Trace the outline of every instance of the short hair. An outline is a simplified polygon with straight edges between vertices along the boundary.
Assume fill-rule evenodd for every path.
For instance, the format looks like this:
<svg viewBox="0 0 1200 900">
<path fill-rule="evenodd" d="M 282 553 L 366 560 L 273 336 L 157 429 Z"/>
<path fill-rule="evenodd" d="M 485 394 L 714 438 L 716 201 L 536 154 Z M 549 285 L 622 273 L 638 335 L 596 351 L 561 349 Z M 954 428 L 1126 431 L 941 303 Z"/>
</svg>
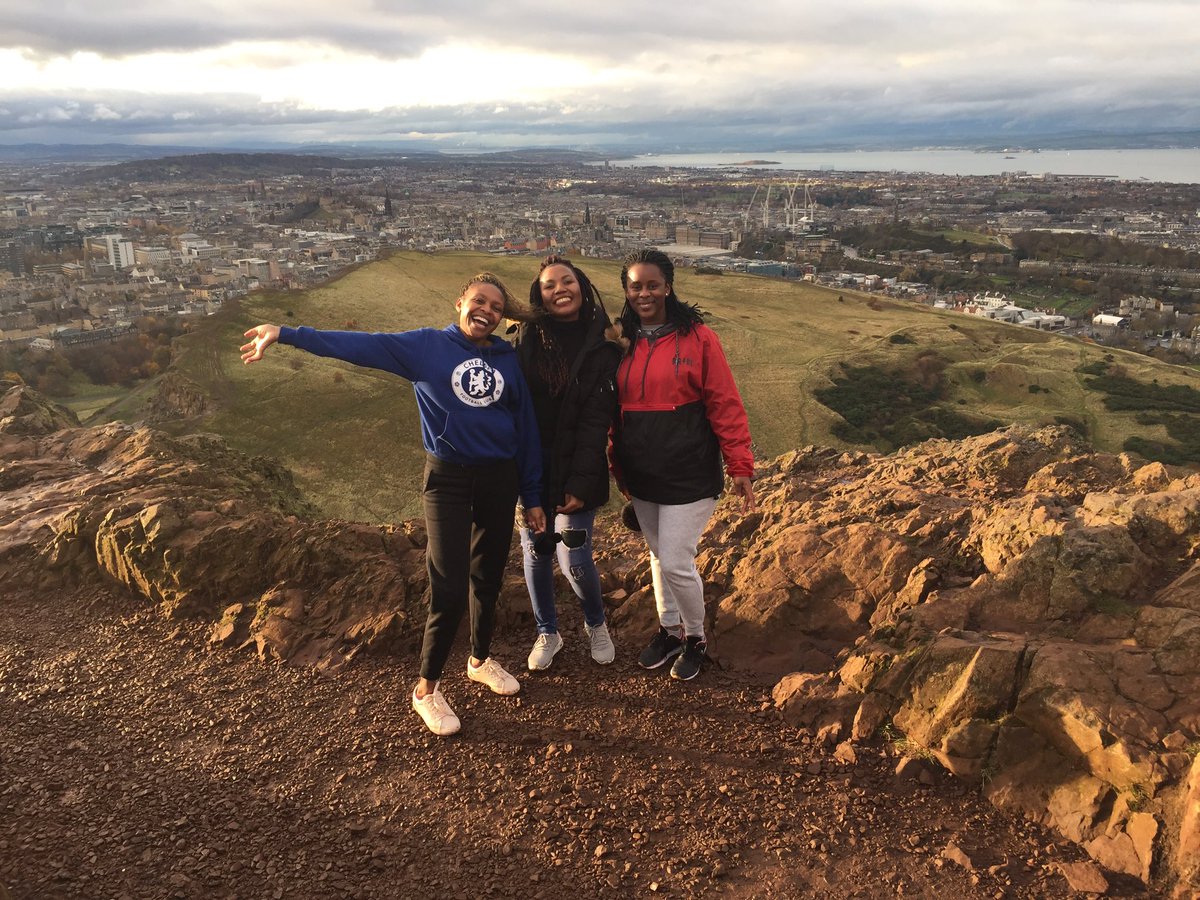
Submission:
<svg viewBox="0 0 1200 900">
<path fill-rule="evenodd" d="M 531 317 L 531 311 L 518 301 L 507 288 L 499 277 L 490 271 L 482 271 L 471 277 L 463 286 L 460 293 L 460 298 L 466 295 L 471 286 L 477 284 L 487 284 L 497 288 L 501 293 L 504 305 L 503 313 L 504 317 L 518 321 L 528 321 Z"/>
</svg>

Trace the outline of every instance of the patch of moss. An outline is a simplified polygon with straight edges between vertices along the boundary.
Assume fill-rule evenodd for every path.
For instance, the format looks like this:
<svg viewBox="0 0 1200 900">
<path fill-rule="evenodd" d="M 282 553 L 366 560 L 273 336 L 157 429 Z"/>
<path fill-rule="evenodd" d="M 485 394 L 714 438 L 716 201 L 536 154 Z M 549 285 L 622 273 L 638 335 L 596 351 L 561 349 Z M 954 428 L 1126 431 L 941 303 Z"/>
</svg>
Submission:
<svg viewBox="0 0 1200 900">
<path fill-rule="evenodd" d="M 1075 371 L 1082 374 L 1100 376 L 1106 374 L 1109 367 L 1108 363 L 1102 360 L 1097 360 L 1084 364 L 1076 368 Z"/>
<path fill-rule="evenodd" d="M 874 366 L 842 366 L 843 376 L 835 379 L 833 386 L 815 391 L 817 400 L 837 413 L 844 419 L 830 429 L 838 437 L 852 443 L 870 444 L 886 451 L 933 438 L 959 439 L 991 431 L 1004 424 L 996 420 L 960 412 L 944 404 L 944 386 L 941 361 L 932 353 L 927 351 L 919 355 L 909 370 L 884 369 Z"/>
<path fill-rule="evenodd" d="M 1141 382 L 1120 373 L 1109 373 L 1086 379 L 1085 387 L 1104 393 L 1104 405 L 1111 411 L 1137 411 L 1136 420 L 1141 426 L 1164 426 L 1171 441 L 1167 442 L 1137 435 L 1127 438 L 1122 448 L 1148 459 L 1172 465 L 1200 464 L 1200 392 L 1187 385 L 1165 385 Z"/>
<path fill-rule="evenodd" d="M 1084 380 L 1085 386 L 1091 390 L 1104 393 L 1104 405 L 1112 411 L 1137 410 L 1163 410 L 1171 412 L 1200 412 L 1200 392 L 1190 386 L 1177 384 L 1164 386 L 1156 383 L 1145 383 L 1121 374 L 1106 374 Z"/>
</svg>

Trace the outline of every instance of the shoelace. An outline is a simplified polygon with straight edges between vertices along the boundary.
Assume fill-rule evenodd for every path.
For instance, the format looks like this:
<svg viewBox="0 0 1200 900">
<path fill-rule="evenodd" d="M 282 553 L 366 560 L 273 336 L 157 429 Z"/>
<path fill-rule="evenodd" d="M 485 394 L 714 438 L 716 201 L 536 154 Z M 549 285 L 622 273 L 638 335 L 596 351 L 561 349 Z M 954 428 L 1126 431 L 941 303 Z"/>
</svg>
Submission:
<svg viewBox="0 0 1200 900">
<path fill-rule="evenodd" d="M 434 692 L 419 701 L 422 703 L 428 703 L 428 707 L 431 711 L 439 716 L 444 716 L 452 713 L 441 692 Z"/>
<path fill-rule="evenodd" d="M 489 678 L 499 681 L 504 679 L 505 674 L 499 664 L 490 657 L 474 670 L 478 673 L 484 674 Z"/>
</svg>

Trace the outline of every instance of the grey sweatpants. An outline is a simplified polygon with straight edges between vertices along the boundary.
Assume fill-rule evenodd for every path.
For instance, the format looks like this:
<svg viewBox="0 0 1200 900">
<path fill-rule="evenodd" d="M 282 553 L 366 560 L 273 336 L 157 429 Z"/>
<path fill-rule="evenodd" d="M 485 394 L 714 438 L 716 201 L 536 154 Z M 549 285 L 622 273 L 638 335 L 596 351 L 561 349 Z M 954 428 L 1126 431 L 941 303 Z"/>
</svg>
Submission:
<svg viewBox="0 0 1200 900">
<path fill-rule="evenodd" d="M 632 500 L 642 532 L 649 548 L 653 585 L 660 624 L 671 631 L 682 625 L 686 636 L 704 637 L 704 605 L 703 584 L 695 565 L 698 542 L 716 506 L 717 498 L 708 498 L 681 505 L 662 505 L 634 497 Z"/>
</svg>

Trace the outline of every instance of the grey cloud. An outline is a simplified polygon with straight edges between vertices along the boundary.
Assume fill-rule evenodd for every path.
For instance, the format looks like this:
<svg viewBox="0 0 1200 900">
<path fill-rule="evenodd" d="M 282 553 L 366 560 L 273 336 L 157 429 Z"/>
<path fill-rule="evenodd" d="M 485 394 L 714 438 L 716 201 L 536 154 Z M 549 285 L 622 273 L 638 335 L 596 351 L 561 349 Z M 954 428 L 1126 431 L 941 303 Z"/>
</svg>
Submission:
<svg viewBox="0 0 1200 900">
<path fill-rule="evenodd" d="M 196 0 L 186 5 L 135 0 L 122 3 L 119 16 L 103 4 L 71 3 L 63 14 L 47 15 L 45 6 L 32 0 L 6 0 L 0 27 L 0 47 L 24 48 L 40 58 L 85 50 L 113 57 L 159 50 L 193 50 L 252 40 L 311 41 L 386 58 L 406 58 L 451 40 L 475 40 L 498 48 L 574 55 L 595 64 L 631 66 L 651 71 L 716 68 L 724 62 L 773 52 L 772 64 L 794 52 L 797 71 L 827 70 L 841 79 L 881 81 L 884 72 L 903 80 L 923 78 L 921 69 L 905 71 L 896 62 L 903 55 L 959 55 L 931 66 L 944 82 L 969 90 L 973 81 L 1005 85 L 1032 71 L 1054 80 L 1076 70 L 1096 79 L 1138 79 L 1147 69 L 1195 84 L 1199 74 L 1194 47 L 1200 40 L 1200 18 L 1186 0 L 1146 0 L 1138 3 L 1085 0 L 1045 0 L 1034 13 L 998 3 L 965 5 L 957 0 L 921 0 L 900 4 L 885 0 L 849 0 L 834 4 L 803 4 L 790 0 L 754 0 L 742 4 L 700 0 L 669 10 L 647 8 L 643 0 L 608 0 L 603 4 L 563 4 L 550 10 L 542 0 L 440 0 L 347 0 L 333 5 L 323 0 Z M 791 75 L 792 88 L 804 91 L 813 81 Z M 778 74 L 765 69 L 757 78 L 777 78 Z"/>
<path fill-rule="evenodd" d="M 799 97 L 783 90 L 762 92 L 759 106 L 735 103 L 719 108 L 678 108 L 665 112 L 635 101 L 624 105 L 574 104 L 584 108 L 565 115 L 561 105 L 516 103 L 340 112 L 305 109 L 288 103 L 265 104 L 245 96 L 169 97 L 155 95 L 50 97 L 46 95 L 3 98 L 0 127 L 7 143 L 107 142 L 188 144 L 213 147 L 260 146 L 311 141 L 376 142 L 414 141 L 413 132 L 434 144 L 450 142 L 474 146 L 553 145 L 561 146 L 618 145 L 659 148 L 693 146 L 734 148 L 808 146 L 866 136 L 879 140 L 933 143 L 953 134 L 977 139 L 990 135 L 1092 128 L 1115 108 L 1109 98 L 1067 111 L 993 98 L 971 101 L 892 102 L 863 90 L 848 104 L 844 98 Z M 1126 126 L 1200 128 L 1200 116 L 1192 105 L 1160 99 L 1152 105 L 1121 107 L 1121 122 Z"/>
<path fill-rule="evenodd" d="M 181 5 L 133 0 L 122 3 L 119 16 L 103 4 L 79 4 L 69 15 L 47 16 L 44 5 L 28 0 L 8 0 L 0 28 L 0 46 L 23 49 L 40 58 L 86 51 L 113 58 L 159 51 L 188 51 L 221 46 L 238 41 L 307 41 L 330 44 L 392 58 L 412 57 L 443 38 L 440 21 L 437 28 L 400 15 L 381 20 L 348 18 L 336 4 L 274 3 L 218 3 Z"/>
</svg>

